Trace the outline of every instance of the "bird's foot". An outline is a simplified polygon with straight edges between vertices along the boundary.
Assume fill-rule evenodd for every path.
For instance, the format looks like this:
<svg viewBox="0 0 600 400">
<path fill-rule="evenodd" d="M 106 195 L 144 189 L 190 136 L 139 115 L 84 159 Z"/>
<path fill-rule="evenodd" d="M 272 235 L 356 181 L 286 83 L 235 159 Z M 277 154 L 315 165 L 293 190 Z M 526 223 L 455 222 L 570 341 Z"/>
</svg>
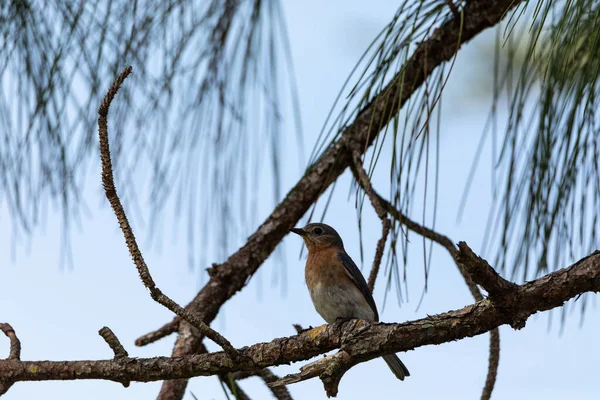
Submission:
<svg viewBox="0 0 600 400">
<path fill-rule="evenodd" d="M 337 323 L 348 322 L 348 321 L 356 319 L 357 318 L 351 317 L 338 317 L 335 322 Z"/>
<path fill-rule="evenodd" d="M 300 325 L 299 324 L 295 324 L 293 325 L 296 330 L 298 334 L 300 334 L 308 331 L 314 329 L 313 327 L 309 325 L 309 327 L 305 329 Z"/>
</svg>

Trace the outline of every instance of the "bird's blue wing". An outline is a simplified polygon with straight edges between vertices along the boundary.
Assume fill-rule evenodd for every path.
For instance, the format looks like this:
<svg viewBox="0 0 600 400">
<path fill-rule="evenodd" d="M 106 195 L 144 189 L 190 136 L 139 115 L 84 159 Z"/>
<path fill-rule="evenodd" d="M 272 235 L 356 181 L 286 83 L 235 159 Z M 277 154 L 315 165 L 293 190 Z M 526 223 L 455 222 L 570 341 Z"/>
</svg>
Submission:
<svg viewBox="0 0 600 400">
<path fill-rule="evenodd" d="M 375 302 L 366 282 L 363 275 L 348 254 L 345 253 L 345 251 L 341 251 L 336 254 L 342 263 L 349 274 L 351 278 L 358 288 L 373 311 L 375 315 L 375 320 L 378 321 L 379 319 L 377 308 Z"/>
</svg>

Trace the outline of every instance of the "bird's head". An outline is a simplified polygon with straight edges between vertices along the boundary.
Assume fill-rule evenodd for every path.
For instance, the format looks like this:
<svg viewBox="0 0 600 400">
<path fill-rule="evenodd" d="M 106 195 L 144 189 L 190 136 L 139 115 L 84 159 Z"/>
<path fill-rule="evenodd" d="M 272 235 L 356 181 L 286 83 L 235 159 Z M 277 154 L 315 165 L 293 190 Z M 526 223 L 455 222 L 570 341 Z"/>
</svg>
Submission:
<svg viewBox="0 0 600 400">
<path fill-rule="evenodd" d="M 291 232 L 300 235 L 303 239 L 309 251 L 318 250 L 333 247 L 343 248 L 343 243 L 341 238 L 335 229 L 328 225 L 321 223 L 311 223 L 302 228 L 292 228 Z"/>
</svg>

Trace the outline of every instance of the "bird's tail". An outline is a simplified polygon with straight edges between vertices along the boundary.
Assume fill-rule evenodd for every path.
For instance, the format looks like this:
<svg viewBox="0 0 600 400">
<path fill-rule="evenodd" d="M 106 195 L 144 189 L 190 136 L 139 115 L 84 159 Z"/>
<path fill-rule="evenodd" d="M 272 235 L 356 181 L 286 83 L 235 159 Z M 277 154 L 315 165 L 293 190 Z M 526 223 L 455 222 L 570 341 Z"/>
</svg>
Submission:
<svg viewBox="0 0 600 400">
<path fill-rule="evenodd" d="M 391 370 L 394 374 L 399 380 L 404 380 L 405 376 L 406 377 L 411 375 L 406 367 L 402 362 L 395 354 L 390 354 L 392 355 L 387 355 L 382 357 L 388 365 Z"/>
</svg>

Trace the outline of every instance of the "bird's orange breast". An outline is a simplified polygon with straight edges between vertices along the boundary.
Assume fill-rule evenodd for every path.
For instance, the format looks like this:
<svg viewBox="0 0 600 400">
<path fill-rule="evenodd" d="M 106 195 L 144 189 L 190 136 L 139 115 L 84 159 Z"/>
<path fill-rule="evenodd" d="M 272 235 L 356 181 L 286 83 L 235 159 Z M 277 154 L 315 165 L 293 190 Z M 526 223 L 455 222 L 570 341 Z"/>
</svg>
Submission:
<svg viewBox="0 0 600 400">
<path fill-rule="evenodd" d="M 329 285 L 339 284 L 340 281 L 346 279 L 344 268 L 337 255 L 339 249 L 330 247 L 330 248 L 317 249 L 309 252 L 305 269 L 305 278 L 308 288 L 314 287 L 318 283 Z"/>
</svg>

